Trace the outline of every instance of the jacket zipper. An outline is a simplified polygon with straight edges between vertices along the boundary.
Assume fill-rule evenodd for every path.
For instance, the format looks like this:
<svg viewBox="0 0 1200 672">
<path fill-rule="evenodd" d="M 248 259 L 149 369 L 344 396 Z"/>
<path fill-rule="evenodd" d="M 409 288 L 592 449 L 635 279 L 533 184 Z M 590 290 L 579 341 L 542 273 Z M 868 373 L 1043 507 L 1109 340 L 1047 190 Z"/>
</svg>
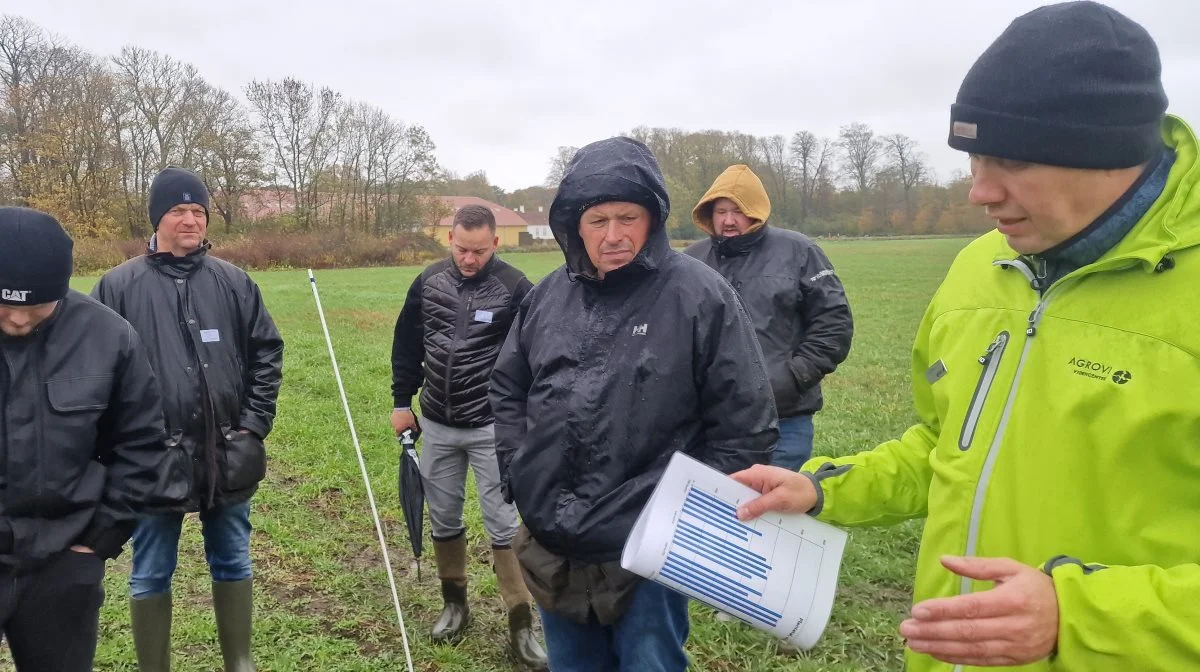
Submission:
<svg viewBox="0 0 1200 672">
<path fill-rule="evenodd" d="M 1039 325 L 1056 285 L 1043 295 L 1027 320 L 1026 339 L 1009 390 L 1003 411 L 997 428 L 987 453 L 983 467 L 977 483 L 972 505 L 965 551 L 966 557 L 976 556 L 981 518 L 984 499 L 1007 427 L 1026 361 Z M 960 593 L 965 594 L 971 592 L 972 579 L 963 576 L 960 586 Z"/>
<path fill-rule="evenodd" d="M 445 419 L 449 425 L 452 421 L 451 381 L 454 361 L 458 343 L 466 337 L 467 330 L 471 317 L 474 289 L 468 290 L 466 299 L 465 310 L 456 321 L 455 331 L 447 358 L 447 365 L 444 377 Z"/>
<path fill-rule="evenodd" d="M 976 432 L 983 408 L 995 379 L 1003 353 L 1009 340 L 1009 332 L 1003 330 L 989 346 L 985 352 L 978 360 L 983 367 L 960 435 L 959 444 L 960 450 L 965 451 L 970 447 Z"/>
</svg>

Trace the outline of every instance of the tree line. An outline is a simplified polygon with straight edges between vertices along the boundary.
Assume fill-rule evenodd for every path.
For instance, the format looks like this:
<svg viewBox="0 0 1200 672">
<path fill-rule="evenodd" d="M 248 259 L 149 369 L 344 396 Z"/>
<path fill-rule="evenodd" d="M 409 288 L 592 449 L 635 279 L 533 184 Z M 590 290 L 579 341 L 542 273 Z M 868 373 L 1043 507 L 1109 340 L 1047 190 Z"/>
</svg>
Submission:
<svg viewBox="0 0 1200 672">
<path fill-rule="evenodd" d="M 421 125 L 396 119 L 378 107 L 296 79 L 253 80 L 236 94 L 208 83 L 194 66 L 156 52 L 129 45 L 112 57 L 101 57 L 74 47 L 21 17 L 0 15 L 0 202 L 31 206 L 54 213 L 76 237 L 145 238 L 150 232 L 145 200 L 151 178 L 166 165 L 179 165 L 196 171 L 211 189 L 210 227 L 229 234 L 256 230 L 345 231 L 379 236 L 418 231 L 448 212 L 438 196 L 475 195 L 524 212 L 548 211 L 557 183 L 576 148 L 561 146 L 552 158 L 545 184 L 509 192 L 491 184 L 482 170 L 461 178 L 438 165 L 435 142 Z M 902 134 L 879 134 L 863 123 L 844 125 L 836 138 L 824 138 L 807 131 L 764 137 L 735 132 L 638 127 L 625 134 L 647 143 L 662 165 L 674 206 L 668 225 L 673 238 L 696 238 L 689 211 L 723 169 L 736 162 L 750 165 L 764 182 L 772 201 L 772 223 L 818 235 L 941 234 L 980 232 L 990 227 L 983 215 L 966 204 L 967 180 L 960 176 L 939 184 L 914 140 Z"/>
<path fill-rule="evenodd" d="M 820 137 L 807 130 L 796 131 L 790 138 L 782 135 L 762 136 L 716 130 L 696 132 L 670 128 L 636 128 L 625 134 L 646 144 L 658 159 L 674 205 L 667 224 L 673 238 L 697 238 L 690 211 L 726 167 L 737 163 L 749 165 L 761 179 L 772 202 L 771 223 L 815 235 L 914 235 L 980 233 L 993 227 L 979 208 L 968 205 L 969 177 L 959 174 L 939 184 L 915 140 L 901 133 L 880 135 L 867 125 L 857 122 L 842 126 L 836 138 Z M 546 187 L 558 183 L 577 148 L 565 146 L 550 157 Z"/>
<path fill-rule="evenodd" d="M 146 195 L 153 175 L 170 164 L 195 170 L 211 189 L 211 225 L 232 233 L 265 224 L 297 229 L 336 228 L 379 234 L 414 230 L 443 207 L 432 195 L 441 176 L 432 139 L 422 126 L 399 121 L 378 108 L 292 78 L 251 81 L 239 97 L 204 80 L 195 67 L 159 53 L 131 46 L 106 59 L 72 47 L 24 18 L 4 14 L 0 21 L 0 201 L 52 211 L 76 236 L 147 237 Z"/>
</svg>

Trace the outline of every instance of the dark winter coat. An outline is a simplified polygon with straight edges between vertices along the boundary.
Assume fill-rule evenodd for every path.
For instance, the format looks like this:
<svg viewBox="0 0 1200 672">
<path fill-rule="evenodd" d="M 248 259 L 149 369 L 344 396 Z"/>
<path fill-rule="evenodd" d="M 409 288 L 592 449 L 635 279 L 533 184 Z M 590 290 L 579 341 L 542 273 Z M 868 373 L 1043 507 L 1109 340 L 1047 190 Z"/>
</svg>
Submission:
<svg viewBox="0 0 1200 672">
<path fill-rule="evenodd" d="M 491 400 L 496 419 L 497 453 L 506 494 L 516 504 L 533 539 L 551 553 L 589 564 L 616 561 L 636 518 L 675 451 L 683 451 L 727 473 L 768 461 L 777 437 L 777 418 L 753 325 L 731 287 L 712 268 L 670 249 L 663 223 L 670 208 L 663 178 L 648 148 L 622 137 L 581 148 L 571 163 L 550 212 L 550 224 L 567 262 L 540 282 L 524 300 L 492 375 Z M 587 207 L 608 200 L 640 203 L 652 213 L 652 228 L 647 242 L 631 263 L 598 279 L 578 233 L 580 215 Z"/>
<path fill-rule="evenodd" d="M 283 342 L 262 299 L 259 288 L 242 269 L 207 254 L 207 246 L 184 258 L 161 252 L 133 258 L 105 274 L 93 290 L 93 296 L 129 320 L 144 341 L 163 390 L 168 446 L 182 446 L 192 459 L 195 472 L 188 510 L 232 505 L 249 500 L 266 473 L 266 455 L 263 441 L 272 429 L 282 374 Z"/>
<path fill-rule="evenodd" d="M 819 411 L 823 403 L 820 381 L 847 358 L 853 335 L 853 319 L 844 289 L 827 257 L 815 243 L 803 234 L 766 225 L 742 236 L 701 240 L 684 251 L 720 272 L 734 287 L 754 322 L 757 336 L 766 361 L 779 416 L 785 418 Z"/>
<path fill-rule="evenodd" d="M 163 445 L 162 407 L 158 384 L 137 334 L 125 320 L 87 296 L 70 291 L 51 316 L 26 337 L 0 336 L 0 564 L 21 569 L 37 567 L 75 544 L 90 547 L 101 557 L 114 558 L 131 535 L 138 517 L 149 506 L 176 506 L 186 499 L 186 487 L 179 487 L 179 473 L 191 474 L 186 458 Z"/>
</svg>

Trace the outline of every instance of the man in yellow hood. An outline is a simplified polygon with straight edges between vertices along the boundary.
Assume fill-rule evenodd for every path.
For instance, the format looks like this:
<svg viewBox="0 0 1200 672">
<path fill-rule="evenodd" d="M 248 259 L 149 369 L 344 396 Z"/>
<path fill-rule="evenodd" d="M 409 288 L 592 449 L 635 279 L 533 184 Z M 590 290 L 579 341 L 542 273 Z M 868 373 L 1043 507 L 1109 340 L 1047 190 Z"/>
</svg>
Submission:
<svg viewBox="0 0 1200 672">
<path fill-rule="evenodd" d="M 902 437 L 855 456 L 811 459 L 799 474 L 760 466 L 734 476 L 766 495 L 743 505 L 743 519 L 768 510 L 804 511 L 838 525 L 883 525 L 925 517 L 911 616 L 901 624 L 910 672 L 948 672 L 987 667 L 1040 671 L 1112 672 L 1199 669 L 1200 661 L 1200 431 L 1200 318 L 1195 296 L 1200 277 L 1200 144 L 1187 124 L 1167 112 L 1158 48 L 1143 27 L 1112 9 L 1090 1 L 1045 6 L 1016 19 L 974 64 L 961 85 L 948 128 L 950 145 L 969 154 L 973 184 L 968 198 L 996 221 L 996 230 L 970 243 L 955 260 L 919 326 L 913 350 L 912 378 L 918 421 Z"/>
<path fill-rule="evenodd" d="M 692 211 L 694 224 L 709 236 L 685 251 L 720 272 L 734 286 L 753 321 L 764 356 L 779 417 L 779 439 L 771 463 L 795 471 L 811 456 L 813 441 L 813 414 L 823 406 L 820 382 L 848 356 L 853 333 L 853 321 L 842 284 L 821 249 L 810 239 L 797 232 L 767 226 L 771 203 L 760 179 L 745 164 L 727 167 Z"/>
</svg>

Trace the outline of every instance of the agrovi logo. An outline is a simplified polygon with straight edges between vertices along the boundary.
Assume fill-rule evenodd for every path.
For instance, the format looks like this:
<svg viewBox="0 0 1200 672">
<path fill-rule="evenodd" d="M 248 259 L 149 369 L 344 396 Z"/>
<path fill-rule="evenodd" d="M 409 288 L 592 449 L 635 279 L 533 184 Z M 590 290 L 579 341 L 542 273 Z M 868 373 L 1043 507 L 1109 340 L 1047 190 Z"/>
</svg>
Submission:
<svg viewBox="0 0 1200 672">
<path fill-rule="evenodd" d="M 1073 367 L 1073 374 L 1100 381 L 1110 381 L 1118 385 L 1124 385 L 1132 381 L 1133 375 L 1130 370 L 1114 370 L 1114 366 L 1099 361 L 1078 357 L 1072 357 L 1068 364 Z"/>
</svg>

